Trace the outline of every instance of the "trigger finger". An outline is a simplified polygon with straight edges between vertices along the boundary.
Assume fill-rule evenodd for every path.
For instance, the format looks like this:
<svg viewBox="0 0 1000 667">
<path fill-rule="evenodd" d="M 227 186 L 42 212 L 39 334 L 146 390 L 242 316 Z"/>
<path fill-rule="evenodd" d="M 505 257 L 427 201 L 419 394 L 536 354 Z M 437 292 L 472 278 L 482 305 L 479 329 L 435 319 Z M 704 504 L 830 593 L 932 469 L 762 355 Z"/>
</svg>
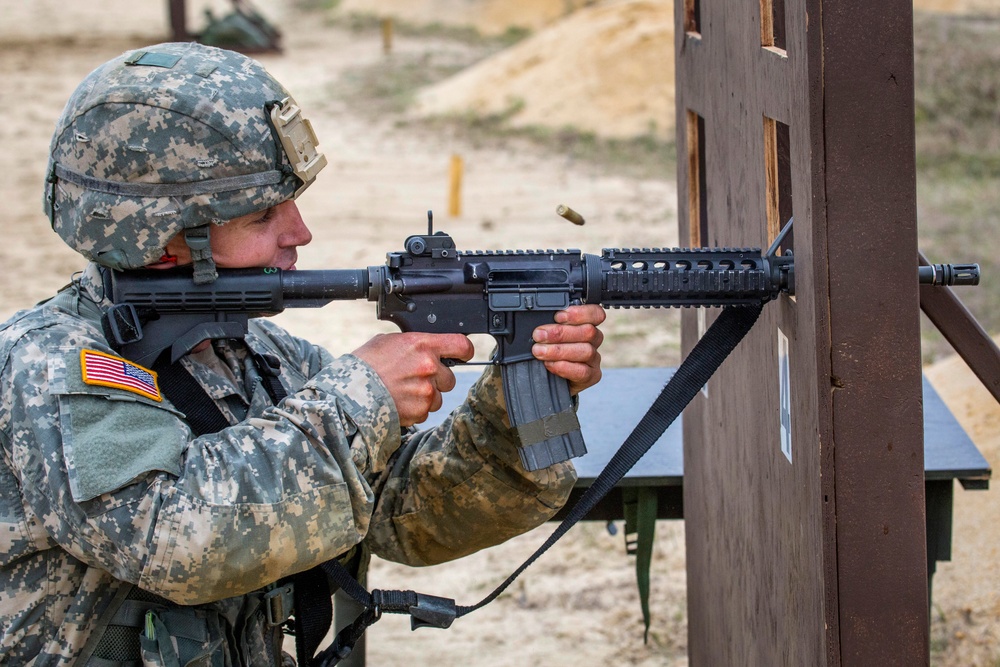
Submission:
<svg viewBox="0 0 1000 667">
<path fill-rule="evenodd" d="M 588 343 L 598 347 L 603 341 L 603 333 L 595 326 L 591 324 L 573 325 L 543 325 L 537 328 L 533 334 L 533 338 L 537 341 L 551 344 L 570 343 Z"/>
<path fill-rule="evenodd" d="M 583 305 L 576 305 L 570 306 L 554 315 L 556 323 L 574 325 L 587 324 L 600 325 L 605 321 L 607 314 L 603 307 L 595 304 L 587 304 Z"/>
</svg>

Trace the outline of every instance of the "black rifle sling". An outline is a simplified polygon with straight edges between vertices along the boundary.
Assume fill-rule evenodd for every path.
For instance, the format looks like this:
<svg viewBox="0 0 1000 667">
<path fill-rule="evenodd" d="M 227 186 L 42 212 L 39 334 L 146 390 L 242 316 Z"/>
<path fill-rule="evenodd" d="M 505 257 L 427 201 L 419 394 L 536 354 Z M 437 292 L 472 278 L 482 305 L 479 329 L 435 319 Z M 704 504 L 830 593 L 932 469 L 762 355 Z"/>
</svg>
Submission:
<svg viewBox="0 0 1000 667">
<path fill-rule="evenodd" d="M 290 576 L 293 586 L 294 626 L 298 664 L 307 667 L 312 663 L 312 658 L 332 624 L 332 593 L 327 575 L 318 567 Z M 169 363 L 169 351 L 163 354 L 154 365 L 162 392 L 176 408 L 185 414 L 189 425 L 196 436 L 219 432 L 231 425 L 199 383 L 180 363 Z M 261 381 L 274 405 L 288 394 L 280 382 L 280 361 L 274 355 L 259 353 L 247 347 L 261 377 Z"/>
<path fill-rule="evenodd" d="M 170 363 L 170 350 L 166 350 L 151 367 L 157 374 L 158 383 L 163 393 L 179 411 L 183 412 L 189 425 L 196 437 L 202 435 L 219 432 L 231 425 L 209 395 L 180 362 Z M 287 394 L 280 380 L 280 361 L 275 355 L 258 353 L 247 346 L 247 350 L 259 372 L 261 381 L 273 404 L 280 402 Z"/>
<path fill-rule="evenodd" d="M 511 583 L 574 525 L 588 514 L 653 445 L 707 382 L 753 326 L 762 311 L 763 304 L 747 306 L 727 306 L 664 387 L 649 409 L 606 466 L 557 528 L 541 546 L 497 588 L 477 604 L 470 606 L 457 606 L 450 600 L 415 593 L 411 591 L 365 591 L 338 562 L 330 561 L 320 566 L 343 591 L 366 609 L 355 621 L 340 631 L 333 644 L 318 655 L 314 664 L 324 667 L 334 665 L 348 655 L 367 627 L 379 619 L 383 612 L 410 614 L 412 628 L 424 626 L 448 627 L 454 619 L 475 611 L 497 598 Z"/>
<path fill-rule="evenodd" d="M 219 432 L 230 425 L 227 419 L 202 387 L 180 362 L 171 363 L 169 350 L 163 353 L 151 367 L 157 374 L 157 379 L 162 392 L 178 410 L 184 413 L 188 424 L 195 436 Z"/>
</svg>

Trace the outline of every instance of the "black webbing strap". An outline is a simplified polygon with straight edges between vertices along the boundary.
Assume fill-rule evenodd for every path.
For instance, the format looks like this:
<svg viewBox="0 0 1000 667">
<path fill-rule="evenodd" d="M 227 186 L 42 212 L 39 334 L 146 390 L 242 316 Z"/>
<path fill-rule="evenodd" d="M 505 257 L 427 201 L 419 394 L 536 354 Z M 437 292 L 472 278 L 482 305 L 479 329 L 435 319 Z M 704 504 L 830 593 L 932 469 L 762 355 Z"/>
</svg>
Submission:
<svg viewBox="0 0 1000 667">
<path fill-rule="evenodd" d="M 477 604 L 470 606 L 458 606 L 451 600 L 404 591 L 368 591 L 358 584 L 340 564 L 332 561 L 321 566 L 344 592 L 366 609 L 356 620 L 338 634 L 333 644 L 322 652 L 312 664 L 324 667 L 334 665 L 349 654 L 354 644 L 368 626 L 377 621 L 383 612 L 410 614 L 412 628 L 424 626 L 448 627 L 454 619 L 475 611 L 497 598 L 510 584 L 573 526 L 587 515 L 653 445 L 707 382 L 756 322 L 764 304 L 726 307 L 675 373 L 637 425 L 603 470 L 545 542 L 501 584 Z"/>
<path fill-rule="evenodd" d="M 231 425 L 210 396 L 180 362 L 171 363 L 169 348 L 157 360 L 151 368 L 157 373 L 158 381 L 162 392 L 178 410 L 185 413 L 187 422 L 196 436 L 219 432 Z M 280 381 L 280 361 L 276 356 L 265 353 L 259 353 L 247 347 L 260 375 L 262 384 L 275 405 L 288 394 Z"/>
<path fill-rule="evenodd" d="M 309 667 L 314 664 L 313 657 L 330 628 L 333 616 L 332 593 L 327 576 L 320 566 L 290 576 L 293 586 L 293 625 L 295 638 L 297 664 L 303 667 Z"/>
<path fill-rule="evenodd" d="M 280 381 L 280 361 L 277 356 L 267 353 L 260 353 L 254 350 L 248 348 L 251 357 L 260 375 L 261 382 L 271 399 L 273 405 L 277 405 L 281 400 L 287 396 L 287 393 Z"/>
<path fill-rule="evenodd" d="M 170 352 L 168 348 L 153 365 L 151 369 L 156 372 L 161 391 L 179 411 L 183 412 L 189 425 L 196 437 L 210 433 L 216 433 L 230 426 L 229 422 L 215 403 L 201 386 L 179 361 L 175 363 L 170 363 Z"/>
</svg>

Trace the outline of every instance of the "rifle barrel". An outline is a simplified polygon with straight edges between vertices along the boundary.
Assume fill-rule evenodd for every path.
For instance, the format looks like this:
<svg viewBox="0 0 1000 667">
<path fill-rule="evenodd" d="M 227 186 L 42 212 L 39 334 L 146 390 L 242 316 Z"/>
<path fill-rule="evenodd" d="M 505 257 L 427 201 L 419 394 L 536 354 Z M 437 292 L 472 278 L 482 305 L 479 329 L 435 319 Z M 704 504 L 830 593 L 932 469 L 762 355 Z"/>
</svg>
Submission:
<svg viewBox="0 0 1000 667">
<path fill-rule="evenodd" d="M 978 285 L 980 281 L 980 268 L 978 264 L 934 264 L 918 267 L 919 284 L 950 286 L 955 285 Z"/>
<path fill-rule="evenodd" d="M 336 270 L 305 270 L 283 271 L 281 275 L 281 286 L 285 307 L 314 307 L 321 306 L 334 300 L 346 300 L 367 299 L 369 292 L 369 269 L 338 269 Z"/>
</svg>

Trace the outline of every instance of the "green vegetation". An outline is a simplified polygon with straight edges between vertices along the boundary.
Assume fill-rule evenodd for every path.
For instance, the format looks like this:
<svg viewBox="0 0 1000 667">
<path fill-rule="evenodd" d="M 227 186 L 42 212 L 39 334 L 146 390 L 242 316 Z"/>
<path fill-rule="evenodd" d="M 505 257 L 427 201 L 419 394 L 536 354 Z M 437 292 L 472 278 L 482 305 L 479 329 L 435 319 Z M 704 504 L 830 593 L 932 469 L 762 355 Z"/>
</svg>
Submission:
<svg viewBox="0 0 1000 667">
<path fill-rule="evenodd" d="M 396 47 L 391 54 L 375 64 L 351 68 L 330 91 L 333 97 L 350 100 L 354 107 L 376 115 L 400 114 L 409 106 L 420 89 L 445 79 L 486 57 L 505 48 L 524 36 L 523 32 L 511 31 L 501 37 L 483 37 L 475 29 L 450 27 L 437 24 L 418 26 L 403 21 L 393 20 L 393 34 L 399 37 L 419 37 L 428 41 L 427 47 L 416 51 Z M 354 32 L 376 34 L 381 32 L 381 19 L 374 15 L 353 13 L 345 15 L 335 15 L 328 20 L 333 24 Z"/>
<path fill-rule="evenodd" d="M 992 246 L 1000 236 L 1000 18 L 973 18 L 918 13 L 915 17 L 915 92 L 919 234 L 921 251 L 933 262 L 978 262 L 981 266 L 984 280 L 981 286 L 956 292 L 986 330 L 995 335 L 1000 331 L 1000 259 Z M 931 361 L 951 350 L 939 333 L 924 320 L 924 361 Z"/>
<path fill-rule="evenodd" d="M 487 137 L 492 137 L 496 140 L 522 139 L 539 146 L 545 150 L 566 158 L 601 166 L 604 171 L 632 177 L 645 178 L 672 178 L 675 173 L 676 161 L 675 143 L 657 138 L 652 132 L 641 136 L 627 139 L 608 139 L 569 126 L 557 129 L 539 126 L 512 128 L 505 123 L 509 113 L 496 116 L 458 119 L 466 132 L 482 141 Z"/>
<path fill-rule="evenodd" d="M 415 56 L 396 54 L 370 66 L 353 68 L 346 72 L 330 92 L 334 96 L 349 100 L 355 108 L 375 115 L 400 114 L 412 103 L 417 91 L 423 87 L 448 77 L 464 68 L 464 64 L 442 59 L 429 52 Z"/>
<path fill-rule="evenodd" d="M 392 20 L 393 33 L 400 36 L 407 37 L 435 38 L 484 47 L 488 50 L 496 50 L 515 44 L 529 35 L 530 31 L 524 28 L 510 27 L 500 36 L 485 36 L 473 27 L 461 27 L 435 23 L 418 25 L 397 18 Z M 331 18 L 331 24 L 340 26 L 357 33 L 381 31 L 382 18 L 374 14 L 362 13 L 350 13 Z"/>
<path fill-rule="evenodd" d="M 340 0 L 294 0 L 294 6 L 299 10 L 304 12 L 317 11 L 329 12 L 334 10 L 340 5 Z"/>
</svg>

